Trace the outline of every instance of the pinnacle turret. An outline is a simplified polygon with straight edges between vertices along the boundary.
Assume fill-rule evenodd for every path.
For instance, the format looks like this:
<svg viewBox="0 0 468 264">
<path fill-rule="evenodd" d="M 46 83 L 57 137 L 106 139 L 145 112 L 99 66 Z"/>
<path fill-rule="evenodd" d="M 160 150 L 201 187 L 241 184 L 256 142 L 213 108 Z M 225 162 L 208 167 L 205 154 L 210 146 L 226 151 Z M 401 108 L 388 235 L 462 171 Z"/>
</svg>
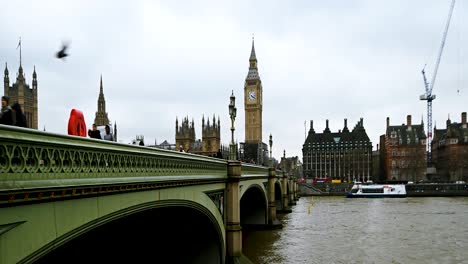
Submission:
<svg viewBox="0 0 468 264">
<path fill-rule="evenodd" d="M 35 70 L 35 66 L 34 65 L 33 78 L 32 83 L 33 89 L 37 89 L 37 75 Z"/>
<path fill-rule="evenodd" d="M 255 49 L 254 44 L 254 38 L 252 38 L 252 47 L 250 56 L 249 60 L 251 61 L 255 61 L 257 60 L 256 57 Z"/>
<path fill-rule="evenodd" d="M 250 56 L 249 61 L 249 69 L 248 74 L 246 79 L 249 80 L 259 80 L 260 78 L 258 72 L 257 64 L 257 60 L 255 50 L 254 43 L 254 39 L 252 39 L 252 47 Z"/>
<path fill-rule="evenodd" d="M 96 113 L 95 119 L 94 122 L 97 126 L 104 126 L 110 124 L 110 122 L 108 118 L 108 115 L 106 111 L 106 105 L 104 96 L 103 91 L 102 75 L 101 74 L 100 83 L 100 91 L 98 99 L 98 110 Z"/>
</svg>

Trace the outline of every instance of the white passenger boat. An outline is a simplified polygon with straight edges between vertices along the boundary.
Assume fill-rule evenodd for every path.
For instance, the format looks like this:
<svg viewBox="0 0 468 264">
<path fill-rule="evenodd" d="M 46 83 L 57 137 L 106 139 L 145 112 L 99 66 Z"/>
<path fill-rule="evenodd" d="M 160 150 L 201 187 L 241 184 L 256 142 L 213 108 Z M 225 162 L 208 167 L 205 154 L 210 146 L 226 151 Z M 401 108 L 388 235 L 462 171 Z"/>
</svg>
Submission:
<svg viewBox="0 0 468 264">
<path fill-rule="evenodd" d="M 349 198 L 383 198 L 387 197 L 391 198 L 402 197 L 406 197 L 406 189 L 404 184 L 373 184 L 369 185 L 363 184 L 354 184 L 350 192 L 348 192 L 346 196 Z"/>
</svg>

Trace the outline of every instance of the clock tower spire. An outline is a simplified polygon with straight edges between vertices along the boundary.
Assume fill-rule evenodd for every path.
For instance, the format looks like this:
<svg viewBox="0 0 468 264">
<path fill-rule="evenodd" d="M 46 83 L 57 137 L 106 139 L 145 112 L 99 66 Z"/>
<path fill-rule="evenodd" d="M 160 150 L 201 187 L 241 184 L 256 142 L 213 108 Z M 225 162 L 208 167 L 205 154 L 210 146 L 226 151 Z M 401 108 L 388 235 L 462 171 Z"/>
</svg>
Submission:
<svg viewBox="0 0 468 264">
<path fill-rule="evenodd" d="M 254 43 L 254 39 L 252 37 L 252 47 L 250 56 L 249 61 L 249 68 L 244 87 L 244 96 L 245 118 L 245 143 L 262 143 L 262 86 L 259 74 L 258 73 L 257 60 Z"/>
</svg>

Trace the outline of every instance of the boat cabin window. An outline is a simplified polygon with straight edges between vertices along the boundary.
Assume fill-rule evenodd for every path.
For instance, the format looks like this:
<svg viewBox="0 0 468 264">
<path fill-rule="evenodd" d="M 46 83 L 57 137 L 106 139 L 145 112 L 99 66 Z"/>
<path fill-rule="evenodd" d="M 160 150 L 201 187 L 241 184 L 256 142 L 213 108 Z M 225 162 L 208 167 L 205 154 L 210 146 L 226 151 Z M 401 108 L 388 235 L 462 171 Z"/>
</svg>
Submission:
<svg viewBox="0 0 468 264">
<path fill-rule="evenodd" d="M 357 193 L 359 189 L 355 188 L 351 190 L 351 193 Z"/>
<path fill-rule="evenodd" d="M 382 188 L 365 188 L 367 189 L 362 189 L 362 193 L 384 193 L 384 189 Z"/>
</svg>

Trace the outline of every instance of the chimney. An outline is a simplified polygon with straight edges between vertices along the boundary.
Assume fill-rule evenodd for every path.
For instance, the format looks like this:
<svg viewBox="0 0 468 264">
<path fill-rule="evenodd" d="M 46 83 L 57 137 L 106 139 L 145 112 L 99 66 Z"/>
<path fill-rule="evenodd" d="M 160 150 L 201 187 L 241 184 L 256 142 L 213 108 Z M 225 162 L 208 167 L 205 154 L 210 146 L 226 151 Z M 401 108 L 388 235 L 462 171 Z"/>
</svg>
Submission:
<svg viewBox="0 0 468 264">
<path fill-rule="evenodd" d="M 329 120 L 327 118 L 326 123 L 326 128 L 330 127 L 329 126 Z"/>
<path fill-rule="evenodd" d="M 388 128 L 390 125 L 390 121 L 389 117 L 387 117 L 386 122 L 386 127 Z"/>
<path fill-rule="evenodd" d="M 376 149 L 378 152 L 379 148 L 379 144 L 376 144 Z"/>
<path fill-rule="evenodd" d="M 462 126 L 463 128 L 467 128 L 467 114 L 466 112 L 462 112 L 461 117 Z"/>
<path fill-rule="evenodd" d="M 313 120 L 310 120 L 310 129 L 313 130 Z"/>
<path fill-rule="evenodd" d="M 451 123 L 450 116 L 450 114 L 448 114 L 448 118 L 446 122 L 446 128 L 448 129 Z"/>
<path fill-rule="evenodd" d="M 363 126 L 363 118 L 360 118 L 360 124 L 362 128 Z"/>
<path fill-rule="evenodd" d="M 407 129 L 408 131 L 411 130 L 412 120 L 411 119 L 411 115 L 407 115 Z"/>
<path fill-rule="evenodd" d="M 347 125 L 347 119 L 345 117 L 344 122 L 344 126 L 346 129 Z"/>
</svg>

